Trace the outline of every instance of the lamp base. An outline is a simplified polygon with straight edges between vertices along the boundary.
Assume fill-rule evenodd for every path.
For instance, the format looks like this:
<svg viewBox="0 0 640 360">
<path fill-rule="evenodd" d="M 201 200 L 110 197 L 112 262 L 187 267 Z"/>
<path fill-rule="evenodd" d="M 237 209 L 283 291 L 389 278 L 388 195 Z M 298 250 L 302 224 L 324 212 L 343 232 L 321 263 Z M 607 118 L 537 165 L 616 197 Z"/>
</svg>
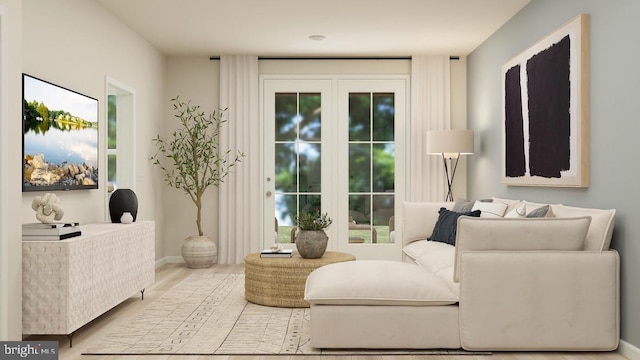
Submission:
<svg viewBox="0 0 640 360">
<path fill-rule="evenodd" d="M 454 201 L 453 196 L 452 190 L 452 186 L 454 178 L 457 168 L 460 154 L 453 154 L 458 156 L 451 156 L 451 154 L 447 154 L 447 157 L 443 152 L 442 156 L 447 182 L 447 187 L 448 191 L 444 201 L 450 202 Z M 451 167 L 451 174 L 449 172 Z M 446 161 L 449 160 L 449 163 Z"/>
</svg>

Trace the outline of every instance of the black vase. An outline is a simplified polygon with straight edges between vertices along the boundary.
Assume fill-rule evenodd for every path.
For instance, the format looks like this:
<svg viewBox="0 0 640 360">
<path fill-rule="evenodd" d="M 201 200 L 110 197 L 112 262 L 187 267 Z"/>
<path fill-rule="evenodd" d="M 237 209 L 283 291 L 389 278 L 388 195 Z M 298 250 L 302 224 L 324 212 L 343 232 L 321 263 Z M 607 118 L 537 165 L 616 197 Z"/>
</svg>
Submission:
<svg viewBox="0 0 640 360">
<path fill-rule="evenodd" d="M 109 209 L 111 221 L 113 223 L 121 223 L 120 219 L 124 212 L 130 212 L 133 218 L 134 223 L 137 217 L 138 203 L 137 197 L 135 193 L 130 189 L 116 189 L 112 194 L 109 201 Z"/>
</svg>

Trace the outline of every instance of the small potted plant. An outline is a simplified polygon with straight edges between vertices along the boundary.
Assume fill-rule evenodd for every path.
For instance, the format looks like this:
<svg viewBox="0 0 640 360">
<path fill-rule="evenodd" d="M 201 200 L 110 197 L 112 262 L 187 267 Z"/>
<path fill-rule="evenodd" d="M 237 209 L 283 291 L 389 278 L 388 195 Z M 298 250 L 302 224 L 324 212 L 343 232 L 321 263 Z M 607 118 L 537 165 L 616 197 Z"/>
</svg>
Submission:
<svg viewBox="0 0 640 360">
<path fill-rule="evenodd" d="M 306 212 L 296 215 L 294 222 L 299 229 L 299 231 L 295 238 L 296 247 L 300 255 L 304 258 L 313 259 L 322 257 L 326 250 L 328 242 L 328 237 L 324 230 L 332 224 L 332 220 L 326 213 L 322 214 L 317 210 L 312 212 Z"/>
</svg>

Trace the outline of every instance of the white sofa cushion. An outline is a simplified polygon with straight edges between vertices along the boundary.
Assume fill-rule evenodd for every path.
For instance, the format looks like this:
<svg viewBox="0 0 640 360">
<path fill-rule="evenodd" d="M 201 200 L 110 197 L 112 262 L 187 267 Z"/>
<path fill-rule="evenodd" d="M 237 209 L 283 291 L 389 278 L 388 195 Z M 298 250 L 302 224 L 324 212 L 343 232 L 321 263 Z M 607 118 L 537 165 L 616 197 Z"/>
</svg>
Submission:
<svg viewBox="0 0 640 360">
<path fill-rule="evenodd" d="M 414 261 L 422 256 L 422 255 L 433 252 L 436 252 L 442 249 L 453 250 L 454 248 L 453 246 L 445 243 L 433 241 L 429 241 L 425 239 L 421 241 L 415 241 L 409 244 L 403 248 L 403 252 L 410 257 Z"/>
<path fill-rule="evenodd" d="M 460 254 L 466 251 L 499 250 L 566 250 L 575 251 L 582 250 L 592 217 L 584 216 L 576 218 L 538 218 L 516 219 L 496 219 L 463 217 L 459 218 L 454 261 L 454 281 L 459 282 Z"/>
<path fill-rule="evenodd" d="M 418 202 L 404 201 L 402 207 L 401 225 L 402 233 L 401 237 L 403 247 L 414 241 L 425 239 L 431 236 L 435 225 L 439 217 L 439 209 L 443 207 L 450 209 L 454 207 L 454 202 Z"/>
<path fill-rule="evenodd" d="M 406 306 L 445 305 L 458 303 L 458 298 L 449 288 L 444 281 L 430 271 L 414 264 L 396 261 L 378 260 L 361 260 L 357 261 L 330 264 L 314 270 L 307 279 L 305 290 L 305 300 L 313 304 L 370 305 L 402 305 Z"/>
<path fill-rule="evenodd" d="M 575 207 L 560 205 L 552 205 L 553 211 L 556 217 L 567 217 L 590 216 L 592 219 L 584 244 L 583 250 L 588 251 L 604 251 L 609 249 L 611 241 L 614 226 L 616 209 L 606 209 L 608 210 Z"/>
<path fill-rule="evenodd" d="M 422 247 L 430 249 L 415 259 L 415 263 L 429 270 L 442 279 L 453 293 L 459 298 L 459 284 L 453 282 L 454 266 L 455 250 L 454 246 L 442 243 L 430 241 L 420 241 L 417 243 L 424 243 Z"/>
<path fill-rule="evenodd" d="M 613 350 L 618 346 L 620 322 L 619 309 L 619 257 L 615 251 L 596 252 L 576 251 L 488 251 L 484 252 L 465 252 L 462 256 L 462 263 L 460 275 L 461 299 L 459 310 L 462 347 L 467 350 L 540 351 L 574 351 Z M 584 359 L 589 356 L 577 356 Z"/>
</svg>

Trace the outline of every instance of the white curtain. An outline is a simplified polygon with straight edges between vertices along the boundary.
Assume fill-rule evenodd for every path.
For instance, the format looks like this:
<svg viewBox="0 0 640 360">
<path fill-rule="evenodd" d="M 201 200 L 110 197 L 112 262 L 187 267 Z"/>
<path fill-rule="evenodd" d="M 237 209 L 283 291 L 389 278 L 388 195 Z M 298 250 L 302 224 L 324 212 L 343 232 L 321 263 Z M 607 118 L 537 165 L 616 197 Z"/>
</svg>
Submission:
<svg viewBox="0 0 640 360">
<path fill-rule="evenodd" d="M 431 130 L 451 129 L 450 112 L 450 63 L 449 56 L 412 56 L 411 81 L 411 162 L 410 185 L 408 200 L 415 201 L 444 201 L 447 190 L 446 179 L 441 157 L 426 154 L 426 131 Z"/>
<path fill-rule="evenodd" d="M 227 122 L 223 128 L 220 139 L 221 149 L 231 149 L 231 154 L 239 150 L 245 153 L 246 157 L 236 167 L 219 189 L 218 264 L 240 264 L 244 262 L 244 256 L 260 250 L 260 235 L 262 219 L 260 204 L 260 164 L 261 140 L 259 136 L 259 80 L 257 56 L 234 56 L 220 56 L 220 108 L 227 108 Z"/>
</svg>

